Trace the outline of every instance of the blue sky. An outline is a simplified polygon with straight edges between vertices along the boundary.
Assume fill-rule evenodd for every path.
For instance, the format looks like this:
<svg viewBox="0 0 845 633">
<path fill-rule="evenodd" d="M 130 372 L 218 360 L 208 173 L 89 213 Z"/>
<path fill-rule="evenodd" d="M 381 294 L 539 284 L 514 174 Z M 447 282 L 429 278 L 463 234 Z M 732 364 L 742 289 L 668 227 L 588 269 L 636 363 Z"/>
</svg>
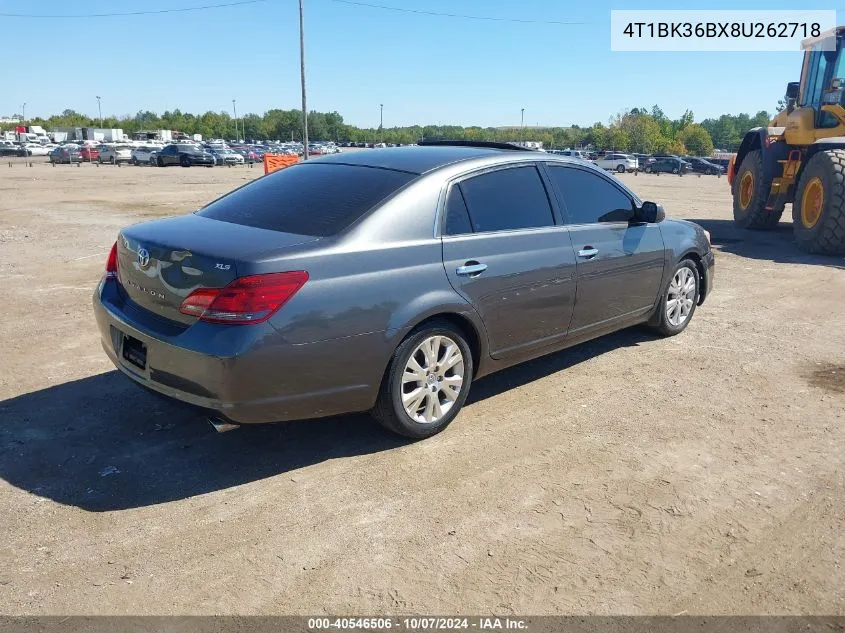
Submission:
<svg viewBox="0 0 845 633">
<path fill-rule="evenodd" d="M 659 104 L 669 116 L 676 117 L 689 107 L 697 120 L 725 113 L 772 111 L 787 82 L 799 78 L 802 53 L 631 53 L 610 51 L 610 9 L 706 8 L 703 4 L 678 0 L 635 3 L 631 0 L 598 2 L 559 0 L 369 0 L 375 4 L 432 11 L 507 18 L 585 22 L 581 25 L 531 24 L 460 19 L 397 12 L 324 0 L 306 0 L 306 54 L 310 110 L 339 111 L 350 124 L 377 127 L 380 103 L 384 104 L 384 126 L 420 123 L 494 126 L 519 124 L 521 108 L 525 108 L 525 125 L 589 125 L 631 107 Z M 269 0 L 254 4 L 183 13 L 86 19 L 0 18 L 5 59 L 0 77 L 0 117 L 15 113 L 25 101 L 27 117 L 44 116 L 69 108 L 96 116 L 96 94 L 102 97 L 103 115 L 125 115 L 139 110 L 230 111 L 235 97 L 239 114 L 299 106 L 298 0 Z M 222 2 L 211 0 L 0 0 L 0 13 L 79 14 L 189 7 Z M 794 2 L 732 2 L 709 0 L 706 9 L 796 9 Z M 835 7 L 820 5 L 800 8 L 827 9 Z"/>
</svg>

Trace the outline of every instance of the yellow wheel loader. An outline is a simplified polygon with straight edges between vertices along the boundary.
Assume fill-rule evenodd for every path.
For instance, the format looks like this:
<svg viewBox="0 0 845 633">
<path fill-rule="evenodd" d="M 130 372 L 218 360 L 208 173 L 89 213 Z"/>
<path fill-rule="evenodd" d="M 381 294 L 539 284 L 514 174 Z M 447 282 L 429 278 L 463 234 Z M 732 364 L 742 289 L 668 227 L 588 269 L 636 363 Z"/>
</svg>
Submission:
<svg viewBox="0 0 845 633">
<path fill-rule="evenodd" d="M 804 58 L 800 81 L 787 84 L 786 106 L 767 127 L 753 129 L 747 132 L 735 157 L 728 166 L 728 180 L 732 189 L 734 220 L 738 226 L 750 229 L 769 229 L 777 225 L 787 203 L 791 203 L 795 238 L 801 248 L 812 253 L 829 254 L 845 254 L 845 53 L 845 27 L 839 27 L 802 43 Z"/>
</svg>

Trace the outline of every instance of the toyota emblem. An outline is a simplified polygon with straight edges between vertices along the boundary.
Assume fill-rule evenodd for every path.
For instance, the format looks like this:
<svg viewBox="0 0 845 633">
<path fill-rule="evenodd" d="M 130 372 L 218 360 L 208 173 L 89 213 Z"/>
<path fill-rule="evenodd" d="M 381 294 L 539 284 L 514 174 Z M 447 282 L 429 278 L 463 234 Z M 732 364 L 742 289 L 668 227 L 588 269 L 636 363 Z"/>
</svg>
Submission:
<svg viewBox="0 0 845 633">
<path fill-rule="evenodd" d="M 138 250 L 137 254 L 139 266 L 143 268 L 149 264 L 150 254 L 146 249 L 142 247 Z"/>
</svg>

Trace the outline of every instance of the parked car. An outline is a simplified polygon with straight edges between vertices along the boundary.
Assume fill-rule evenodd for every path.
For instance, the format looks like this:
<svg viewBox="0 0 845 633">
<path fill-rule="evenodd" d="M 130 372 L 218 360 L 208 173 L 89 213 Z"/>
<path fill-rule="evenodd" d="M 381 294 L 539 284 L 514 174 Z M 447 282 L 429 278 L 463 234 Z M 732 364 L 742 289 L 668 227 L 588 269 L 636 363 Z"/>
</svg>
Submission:
<svg viewBox="0 0 845 633">
<path fill-rule="evenodd" d="M 66 163 L 70 164 L 76 162 L 82 162 L 81 148 L 77 145 L 73 144 L 67 144 L 54 148 L 49 155 L 49 162 L 57 164 L 62 164 Z"/>
<path fill-rule="evenodd" d="M 684 157 L 684 161 L 690 164 L 692 172 L 713 175 L 717 175 L 725 173 L 725 169 L 719 165 L 717 165 L 706 159 L 698 157 Z"/>
<path fill-rule="evenodd" d="M 637 160 L 639 169 L 642 170 L 649 164 L 654 162 L 656 159 L 652 156 L 648 154 L 640 153 L 636 153 L 632 154 Z"/>
<path fill-rule="evenodd" d="M 683 331 L 713 287 L 714 258 L 707 233 L 695 223 L 667 219 L 659 204 L 643 201 L 621 183 L 586 162 L 489 143 L 455 146 L 438 143 L 411 149 L 395 148 L 328 156 L 280 170 L 246 184 L 192 214 L 132 225 L 119 232 L 92 301 L 105 354 L 128 378 L 161 394 L 211 410 L 217 426 L 282 421 L 369 410 L 387 429 L 420 439 L 441 431 L 455 418 L 467 398 L 471 381 L 508 366 L 641 322 L 670 337 Z"/>
<path fill-rule="evenodd" d="M 655 162 L 646 166 L 644 171 L 647 173 L 666 173 L 681 174 L 688 173 L 691 168 L 690 164 L 680 158 L 670 157 L 656 158 Z"/>
<path fill-rule="evenodd" d="M 97 148 L 90 145 L 83 145 L 80 150 L 81 156 L 83 162 L 91 162 L 96 161 L 99 157 L 99 151 Z"/>
<path fill-rule="evenodd" d="M 589 160 L 586 152 L 579 150 L 575 150 L 567 149 L 565 150 L 559 150 L 555 152 L 560 155 L 585 160 Z"/>
<path fill-rule="evenodd" d="M 30 143 L 23 143 L 19 148 L 18 155 L 21 156 L 47 156 L 50 150 L 45 146 L 38 143 Z"/>
<path fill-rule="evenodd" d="M 109 163 L 116 164 L 121 162 L 128 163 L 132 162 L 132 149 L 130 146 L 122 145 L 104 145 L 98 148 L 99 153 L 97 161 L 101 163 Z"/>
<path fill-rule="evenodd" d="M 0 141 L 0 156 L 18 156 L 20 149 L 20 145 L 12 141 Z"/>
<path fill-rule="evenodd" d="M 245 161 L 244 157 L 238 153 L 228 148 L 215 148 L 210 152 L 214 158 L 217 165 L 242 165 Z"/>
<path fill-rule="evenodd" d="M 198 165 L 213 167 L 215 163 L 215 158 L 208 152 L 204 151 L 196 145 L 179 143 L 168 145 L 158 152 L 156 156 L 156 164 L 160 167 L 164 167 L 172 165 L 179 165 L 184 167 L 188 167 Z"/>
<path fill-rule="evenodd" d="M 602 169 L 614 171 L 619 173 L 630 172 L 636 170 L 638 166 L 637 159 L 631 155 L 618 153 L 608 153 L 596 160 L 595 164 Z"/>
<path fill-rule="evenodd" d="M 133 149 L 131 153 L 132 163 L 136 165 L 156 165 L 156 160 L 157 152 L 161 149 L 157 146 L 141 146 Z"/>
</svg>

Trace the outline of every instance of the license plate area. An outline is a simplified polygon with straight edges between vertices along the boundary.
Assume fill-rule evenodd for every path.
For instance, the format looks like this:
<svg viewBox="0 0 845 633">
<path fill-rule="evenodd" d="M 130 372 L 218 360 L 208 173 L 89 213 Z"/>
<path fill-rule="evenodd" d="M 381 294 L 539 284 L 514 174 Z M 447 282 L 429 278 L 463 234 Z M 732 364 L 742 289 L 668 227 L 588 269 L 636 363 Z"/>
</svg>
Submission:
<svg viewBox="0 0 845 633">
<path fill-rule="evenodd" d="M 141 369 L 146 369 L 147 349 L 144 343 L 130 336 L 124 334 L 122 346 L 122 357 L 131 364 Z"/>
</svg>

